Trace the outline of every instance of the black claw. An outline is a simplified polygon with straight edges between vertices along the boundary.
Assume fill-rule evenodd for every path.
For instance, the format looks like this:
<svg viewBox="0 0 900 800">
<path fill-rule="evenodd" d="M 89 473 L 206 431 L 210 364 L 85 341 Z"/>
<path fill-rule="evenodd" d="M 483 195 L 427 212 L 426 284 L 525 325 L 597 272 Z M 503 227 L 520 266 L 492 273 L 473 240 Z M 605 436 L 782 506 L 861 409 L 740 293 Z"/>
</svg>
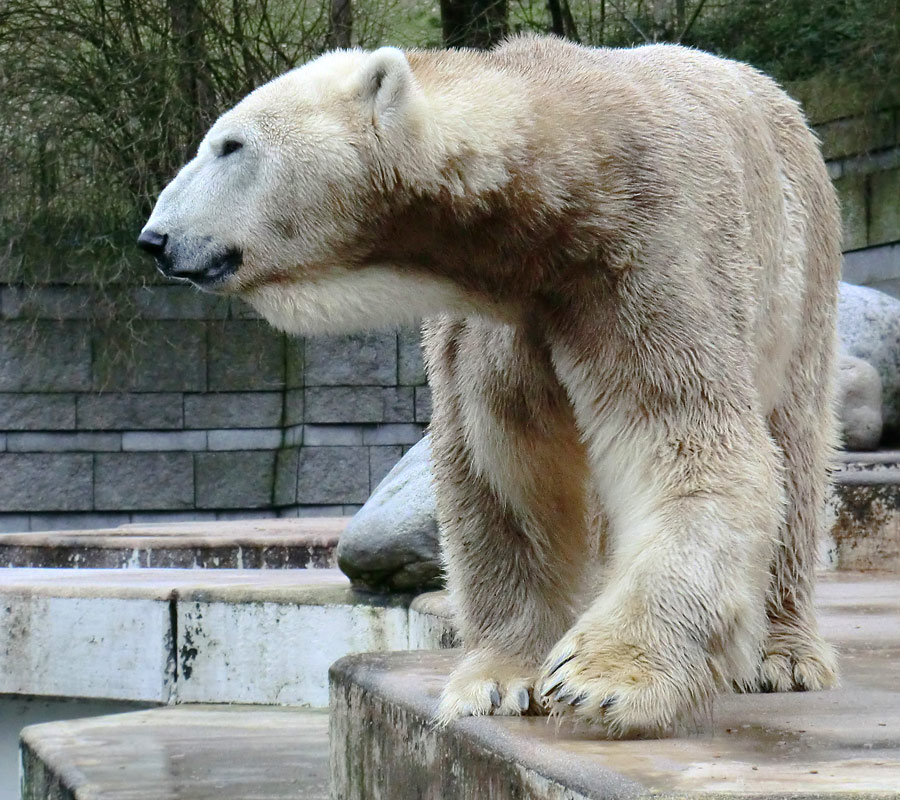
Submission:
<svg viewBox="0 0 900 800">
<path fill-rule="evenodd" d="M 497 708 L 501 705 L 501 700 L 500 695 L 496 687 L 491 689 L 490 693 L 490 697 L 491 703 L 493 708 Z"/>
<path fill-rule="evenodd" d="M 598 708 L 603 710 L 613 705 L 616 701 L 615 697 L 607 697 L 599 704 Z"/>
<path fill-rule="evenodd" d="M 554 663 L 546 674 L 546 678 L 550 677 L 565 664 L 567 663 L 575 657 L 574 653 L 561 657 Z"/>
<path fill-rule="evenodd" d="M 572 698 L 569 702 L 569 706 L 577 708 L 579 706 L 589 697 L 589 693 L 585 691 Z"/>
<path fill-rule="evenodd" d="M 564 688 L 553 697 L 554 702 L 562 703 L 567 702 L 575 697 L 576 693 L 575 689 L 568 687 L 562 687 Z"/>
</svg>

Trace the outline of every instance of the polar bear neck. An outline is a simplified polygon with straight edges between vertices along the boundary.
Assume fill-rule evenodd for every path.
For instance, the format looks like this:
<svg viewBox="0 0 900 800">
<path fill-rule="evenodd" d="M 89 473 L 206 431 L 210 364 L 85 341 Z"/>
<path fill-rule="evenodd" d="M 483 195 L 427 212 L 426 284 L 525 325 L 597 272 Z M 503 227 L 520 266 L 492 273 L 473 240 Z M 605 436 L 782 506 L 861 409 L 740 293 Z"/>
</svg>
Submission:
<svg viewBox="0 0 900 800">
<path fill-rule="evenodd" d="M 416 134 L 389 155 L 394 161 L 383 172 L 397 181 L 384 188 L 385 206 L 372 214 L 373 224 L 362 236 L 360 266 L 375 267 L 387 264 L 413 275 L 451 281 L 468 294 L 491 302 L 539 292 L 549 273 L 596 265 L 605 239 L 619 238 L 628 226 L 624 212 L 599 195 L 606 187 L 572 160 L 557 119 L 549 118 L 529 75 L 516 64 L 506 64 L 498 53 L 412 51 L 407 55 L 421 94 L 410 121 Z M 556 108 L 570 112 L 563 101 Z"/>
</svg>

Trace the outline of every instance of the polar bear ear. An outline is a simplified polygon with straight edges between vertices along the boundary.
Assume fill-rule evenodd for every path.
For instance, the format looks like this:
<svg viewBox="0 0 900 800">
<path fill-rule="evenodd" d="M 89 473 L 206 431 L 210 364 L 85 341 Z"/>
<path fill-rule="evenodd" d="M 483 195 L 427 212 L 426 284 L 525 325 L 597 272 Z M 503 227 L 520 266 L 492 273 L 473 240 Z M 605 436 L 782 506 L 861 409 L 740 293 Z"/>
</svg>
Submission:
<svg viewBox="0 0 900 800">
<path fill-rule="evenodd" d="M 396 47 L 382 47 L 370 53 L 363 67 L 362 79 L 360 88 L 363 102 L 371 108 L 373 121 L 376 126 L 388 125 L 392 118 L 401 112 L 413 89 L 415 82 L 411 68 L 405 54 Z"/>
</svg>

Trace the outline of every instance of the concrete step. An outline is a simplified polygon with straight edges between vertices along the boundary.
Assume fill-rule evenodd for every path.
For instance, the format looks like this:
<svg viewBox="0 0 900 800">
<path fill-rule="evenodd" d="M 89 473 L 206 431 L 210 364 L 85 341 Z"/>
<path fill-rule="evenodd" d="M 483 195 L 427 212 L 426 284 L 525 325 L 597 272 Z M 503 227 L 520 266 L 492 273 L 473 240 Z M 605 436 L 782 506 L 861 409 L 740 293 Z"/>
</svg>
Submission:
<svg viewBox="0 0 900 800">
<path fill-rule="evenodd" d="M 853 473 L 882 474 L 890 472 L 900 473 L 900 450 L 891 450 L 885 449 L 881 450 L 863 452 L 851 451 L 839 451 L 835 457 L 835 472 L 839 480 L 842 473 Z"/>
<path fill-rule="evenodd" d="M 0 565 L 7 567 L 97 568 L 212 568 L 231 569 L 336 567 L 335 551 L 339 537 L 349 518 L 301 518 L 234 521 L 146 524 L 130 524 L 111 529 L 38 532 L 0 535 Z"/>
<path fill-rule="evenodd" d="M 46 723 L 25 728 L 21 736 L 22 800 L 86 800 L 93 797 L 108 800 L 305 800 L 328 800 L 328 720 L 325 711 L 232 706 L 183 706 L 71 721 Z"/>
<path fill-rule="evenodd" d="M 347 578 L 337 570 L 121 570 L 0 568 L 0 694 L 95 698 L 167 703 L 220 702 L 324 706 L 328 703 L 327 669 L 334 660 L 352 652 L 406 649 L 410 646 L 410 595 L 377 595 L 352 589 Z M 418 621 L 415 646 L 440 647 L 440 624 L 434 622 L 432 638 Z"/>
<path fill-rule="evenodd" d="M 828 534 L 825 538 L 822 558 L 826 566 L 843 570 L 888 570 L 900 573 L 900 451 L 886 450 L 867 453 L 839 453 L 834 478 L 834 484 L 828 498 Z"/>
<path fill-rule="evenodd" d="M 20 765 L 19 744 L 20 732 L 25 726 L 54 721 L 104 715 L 146 709 L 147 704 L 118 701 L 74 699 L 70 698 L 26 697 L 0 694 L 0 800 L 20 800 Z"/>
<path fill-rule="evenodd" d="M 332 667 L 331 756 L 334 800 L 397 800 L 404 798 L 471 800 L 491 799 L 596 800 L 611 798 L 775 798 L 792 797 L 841 799 L 900 798 L 900 581 L 896 577 L 835 573 L 822 581 L 820 603 L 824 633 L 841 648 L 842 688 L 829 692 L 726 696 L 717 700 L 713 715 L 699 730 L 658 741 L 597 741 L 589 732 L 540 718 L 469 718 L 438 729 L 431 722 L 442 685 L 459 656 L 458 651 L 370 654 L 345 658 Z"/>
</svg>

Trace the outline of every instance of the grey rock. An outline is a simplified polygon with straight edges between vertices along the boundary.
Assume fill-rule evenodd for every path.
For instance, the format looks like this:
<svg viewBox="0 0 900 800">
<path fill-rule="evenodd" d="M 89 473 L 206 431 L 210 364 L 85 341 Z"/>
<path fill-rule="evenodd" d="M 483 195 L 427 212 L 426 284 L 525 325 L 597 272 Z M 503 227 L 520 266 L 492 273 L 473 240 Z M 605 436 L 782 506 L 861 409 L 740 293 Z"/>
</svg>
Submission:
<svg viewBox="0 0 900 800">
<path fill-rule="evenodd" d="M 342 423 L 378 423 L 384 421 L 383 388 L 374 386 L 368 387 L 314 387 L 305 390 L 305 421 L 309 423 L 325 424 Z"/>
<path fill-rule="evenodd" d="M 102 299 L 96 291 L 90 288 L 70 286 L 60 287 L 35 287 L 29 288 L 9 286 L 4 288 L 0 302 L 0 314 L 6 319 L 47 320 L 94 319 L 112 310 L 108 304 L 103 304 Z"/>
<path fill-rule="evenodd" d="M 845 253 L 843 257 L 843 275 L 846 280 L 854 284 L 859 284 L 878 289 L 896 297 L 900 275 L 900 242 Z"/>
<path fill-rule="evenodd" d="M 432 414 L 432 400 L 431 389 L 427 386 L 417 386 L 415 389 L 415 422 L 426 424 L 430 422 Z"/>
<path fill-rule="evenodd" d="M 304 404 L 304 390 L 300 389 L 295 389 L 284 392 L 284 413 L 283 424 L 288 426 L 299 425 L 303 423 L 305 411 Z"/>
<path fill-rule="evenodd" d="M 350 387 L 311 387 L 305 390 L 305 422 L 312 423 L 392 423 L 412 422 L 414 417 L 414 387 L 382 387 L 376 386 Z"/>
<path fill-rule="evenodd" d="M 429 438 L 425 437 L 409 450 L 376 488 L 361 510 L 355 515 L 342 535 L 337 550 L 338 566 L 355 584 L 374 589 L 407 590 L 441 585 L 442 577 L 439 538 L 435 501 L 431 480 Z"/>
<path fill-rule="evenodd" d="M 387 476 L 397 463 L 403 457 L 403 449 L 402 445 L 389 445 L 385 446 L 373 446 L 369 448 L 370 485 L 374 489 Z"/>
<path fill-rule="evenodd" d="M 252 429 L 237 429 L 209 430 L 208 435 L 208 450 L 213 451 L 245 451 L 278 449 L 282 442 L 282 432 L 281 428 L 265 429 Z"/>
<path fill-rule="evenodd" d="M 305 339 L 296 337 L 285 336 L 285 372 L 286 386 L 291 389 L 301 389 L 305 384 Z"/>
<path fill-rule="evenodd" d="M 900 433 L 900 301 L 882 292 L 869 288 L 842 283 L 840 289 L 838 331 L 842 348 L 845 354 L 864 360 L 875 368 L 881 380 L 882 388 L 883 438 L 885 442 L 896 442 Z"/>
<path fill-rule="evenodd" d="M 411 387 L 399 386 L 383 389 L 382 397 L 383 407 L 383 421 L 387 423 L 415 422 L 415 389 Z"/>
<path fill-rule="evenodd" d="M 856 451 L 877 449 L 882 433 L 882 391 L 881 380 L 875 368 L 866 361 L 845 354 L 840 356 L 838 363 L 837 382 L 837 402 L 844 446 L 849 450 Z"/>
<path fill-rule="evenodd" d="M 70 432 L 25 432 L 8 434 L 6 448 L 10 452 L 91 452 L 118 451 L 122 449 L 122 435 L 118 433 Z"/>
<path fill-rule="evenodd" d="M 363 425 L 303 425 L 303 444 L 308 447 L 335 446 L 354 446 L 363 444 Z"/>
</svg>

